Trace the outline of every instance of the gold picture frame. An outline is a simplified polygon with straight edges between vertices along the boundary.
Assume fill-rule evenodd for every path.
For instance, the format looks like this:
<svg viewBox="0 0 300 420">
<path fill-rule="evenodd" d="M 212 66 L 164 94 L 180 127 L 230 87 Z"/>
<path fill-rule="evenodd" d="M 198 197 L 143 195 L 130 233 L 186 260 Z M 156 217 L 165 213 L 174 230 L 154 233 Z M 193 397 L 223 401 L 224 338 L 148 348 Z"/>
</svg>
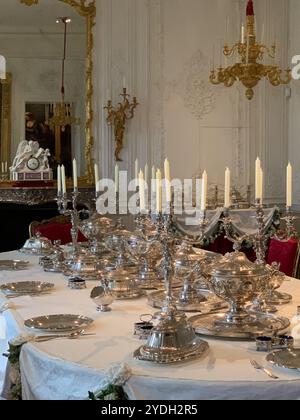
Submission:
<svg viewBox="0 0 300 420">
<path fill-rule="evenodd" d="M 78 12 L 82 16 L 86 18 L 87 38 L 86 77 L 86 136 L 85 151 L 84 151 L 86 163 L 86 172 L 84 177 L 80 178 L 81 185 L 82 184 L 94 185 L 94 171 L 93 148 L 94 144 L 93 129 L 93 96 L 94 92 L 93 85 L 93 48 L 94 44 L 93 27 L 95 26 L 96 8 L 95 0 L 56 0 L 68 4 Z M 29 6 L 38 5 L 40 0 L 20 0 L 21 3 Z"/>
<path fill-rule="evenodd" d="M 6 73 L 6 79 L 0 79 L 0 133 L 0 162 L 10 162 L 11 126 L 11 112 L 12 90 L 12 77 L 10 73 Z"/>
</svg>

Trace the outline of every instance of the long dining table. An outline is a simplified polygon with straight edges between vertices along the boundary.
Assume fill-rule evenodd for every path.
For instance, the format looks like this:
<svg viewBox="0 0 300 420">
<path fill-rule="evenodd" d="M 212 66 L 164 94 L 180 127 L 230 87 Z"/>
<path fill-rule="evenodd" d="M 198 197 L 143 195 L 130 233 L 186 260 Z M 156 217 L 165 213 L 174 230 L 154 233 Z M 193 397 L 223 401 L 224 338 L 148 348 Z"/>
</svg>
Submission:
<svg viewBox="0 0 300 420">
<path fill-rule="evenodd" d="M 42 315 L 61 314 L 70 314 L 86 316 L 95 320 L 87 332 L 95 334 L 74 339 L 59 339 L 41 343 L 29 342 L 22 347 L 20 358 L 20 365 L 23 400 L 87 400 L 89 391 L 95 392 L 103 387 L 107 370 L 116 363 L 124 363 L 131 369 L 131 375 L 123 388 L 131 400 L 264 400 L 270 399 L 281 400 L 291 400 L 300 399 L 300 372 L 269 366 L 265 359 L 266 354 L 257 352 L 255 342 L 229 341 L 211 338 L 203 338 L 209 342 L 209 351 L 202 357 L 193 361 L 171 365 L 160 365 L 134 360 L 133 353 L 143 342 L 133 335 L 133 324 L 139 321 L 140 315 L 157 312 L 154 308 L 148 305 L 146 296 L 140 299 L 116 301 L 112 304 L 112 311 L 104 313 L 97 312 L 95 303 L 90 299 L 90 291 L 98 282 L 87 282 L 87 288 L 83 290 L 72 290 L 68 288 L 67 278 L 60 274 L 46 273 L 38 263 L 38 257 L 21 255 L 17 252 L 1 254 L 0 259 L 26 259 L 31 263 L 25 271 L 0 271 L 0 284 L 22 281 L 41 281 L 54 283 L 53 292 L 36 296 L 21 296 L 9 300 L 10 308 L 0 315 L 0 340 L 2 352 L 7 348 L 7 342 L 20 334 L 28 333 L 28 329 L 23 325 L 25 320 Z M 287 278 L 281 290 L 293 295 L 293 302 L 281 307 L 279 311 L 280 315 L 290 318 L 294 316 L 300 301 L 300 280 Z M 269 367 L 280 379 L 271 379 L 261 371 L 255 370 L 250 362 L 251 358 Z M 4 371 L 3 396 L 5 397 L 8 385 L 8 369 L 5 365 L 6 358 L 2 357 L 0 365 Z M 0 303 L 6 300 L 5 295 L 0 295 Z"/>
</svg>

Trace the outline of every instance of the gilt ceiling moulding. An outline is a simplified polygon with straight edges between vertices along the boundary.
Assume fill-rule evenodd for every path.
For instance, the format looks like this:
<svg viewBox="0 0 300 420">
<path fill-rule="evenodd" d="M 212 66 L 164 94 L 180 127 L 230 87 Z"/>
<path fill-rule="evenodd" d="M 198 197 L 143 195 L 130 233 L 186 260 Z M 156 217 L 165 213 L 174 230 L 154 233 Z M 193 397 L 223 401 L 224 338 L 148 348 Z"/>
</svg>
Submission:
<svg viewBox="0 0 300 420">
<path fill-rule="evenodd" d="M 81 178 L 81 182 L 91 185 L 94 183 L 94 173 L 93 150 L 94 145 L 93 128 L 93 53 L 94 39 L 93 32 L 93 28 L 95 24 L 96 10 L 95 0 L 57 0 L 72 7 L 82 16 L 86 18 L 87 36 L 86 77 L 86 140 L 85 149 L 86 173 L 84 178 Z M 38 5 L 40 0 L 20 0 L 21 3 L 29 6 Z"/>
</svg>

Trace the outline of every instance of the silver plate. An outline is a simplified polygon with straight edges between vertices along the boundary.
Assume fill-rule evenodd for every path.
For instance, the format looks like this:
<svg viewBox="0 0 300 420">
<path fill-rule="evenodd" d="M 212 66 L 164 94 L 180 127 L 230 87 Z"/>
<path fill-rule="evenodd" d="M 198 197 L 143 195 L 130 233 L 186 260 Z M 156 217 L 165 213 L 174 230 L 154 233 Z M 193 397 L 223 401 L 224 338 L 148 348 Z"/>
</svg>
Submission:
<svg viewBox="0 0 300 420">
<path fill-rule="evenodd" d="M 277 333 L 284 333 L 288 328 L 290 324 L 289 320 L 287 318 L 279 317 L 269 314 L 251 314 L 251 321 L 242 326 L 234 324 L 225 323 L 226 315 L 225 313 L 210 314 L 197 315 L 190 318 L 189 320 L 195 331 L 198 334 L 206 336 L 211 336 L 225 339 L 248 340 L 254 340 L 258 335 L 271 336 Z"/>
<path fill-rule="evenodd" d="M 29 261 L 17 260 L 0 260 L 0 269 L 1 271 L 8 270 L 21 270 L 26 269 L 29 263 Z"/>
<path fill-rule="evenodd" d="M 211 293 L 206 292 L 204 301 L 197 303 L 193 303 L 185 304 L 178 301 L 180 300 L 176 298 L 176 295 L 180 293 L 178 292 L 173 294 L 175 295 L 174 303 L 176 306 L 177 310 L 187 312 L 200 312 L 204 314 L 223 310 L 228 308 L 228 304 L 215 296 Z M 148 295 L 148 303 L 155 308 L 161 309 L 164 305 L 166 298 L 166 292 L 161 290 L 162 291 L 157 291 L 153 292 Z"/>
<path fill-rule="evenodd" d="M 50 332 L 57 333 L 62 332 L 75 331 L 86 328 L 93 323 L 93 319 L 86 317 L 77 315 L 63 314 L 55 315 L 42 316 L 25 320 L 24 325 L 28 328 L 46 332 Z"/>
<path fill-rule="evenodd" d="M 33 282 L 27 281 L 25 282 L 21 282 L 9 283 L 1 285 L 0 284 L 0 289 L 2 293 L 11 295 L 16 294 L 16 295 L 33 294 L 40 294 L 45 293 L 50 291 L 54 288 L 54 284 L 50 283 L 42 282 Z"/>
<path fill-rule="evenodd" d="M 162 348 L 158 351 L 154 352 L 147 351 L 147 346 L 142 346 L 134 352 L 133 357 L 138 360 L 150 362 L 158 364 L 170 364 L 183 362 L 196 359 L 202 356 L 206 353 L 209 348 L 208 343 L 204 341 L 199 338 L 196 338 L 193 343 L 194 344 L 188 347 L 189 348 L 176 349 L 172 352 L 169 348 Z"/>
<path fill-rule="evenodd" d="M 285 349 L 283 350 L 275 351 L 269 354 L 266 358 L 267 361 L 276 366 L 288 369 L 300 371 L 300 349 Z"/>
</svg>

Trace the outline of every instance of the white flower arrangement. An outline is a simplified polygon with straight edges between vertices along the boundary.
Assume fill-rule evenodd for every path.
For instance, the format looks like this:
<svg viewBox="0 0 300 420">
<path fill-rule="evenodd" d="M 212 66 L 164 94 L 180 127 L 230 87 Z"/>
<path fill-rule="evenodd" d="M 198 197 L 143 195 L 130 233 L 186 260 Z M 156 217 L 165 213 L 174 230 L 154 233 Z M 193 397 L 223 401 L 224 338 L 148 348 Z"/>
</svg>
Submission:
<svg viewBox="0 0 300 420">
<path fill-rule="evenodd" d="M 35 337 L 34 335 L 30 334 L 20 334 L 20 335 L 9 341 L 9 343 L 11 346 L 18 347 L 29 342 L 34 341 Z"/>
<path fill-rule="evenodd" d="M 112 365 L 106 370 L 105 374 L 105 378 L 108 383 L 109 384 L 117 386 L 121 386 L 125 384 L 127 380 L 131 377 L 132 373 L 131 369 L 130 368 L 127 364 L 123 363 L 119 363 L 117 364 Z"/>
</svg>

